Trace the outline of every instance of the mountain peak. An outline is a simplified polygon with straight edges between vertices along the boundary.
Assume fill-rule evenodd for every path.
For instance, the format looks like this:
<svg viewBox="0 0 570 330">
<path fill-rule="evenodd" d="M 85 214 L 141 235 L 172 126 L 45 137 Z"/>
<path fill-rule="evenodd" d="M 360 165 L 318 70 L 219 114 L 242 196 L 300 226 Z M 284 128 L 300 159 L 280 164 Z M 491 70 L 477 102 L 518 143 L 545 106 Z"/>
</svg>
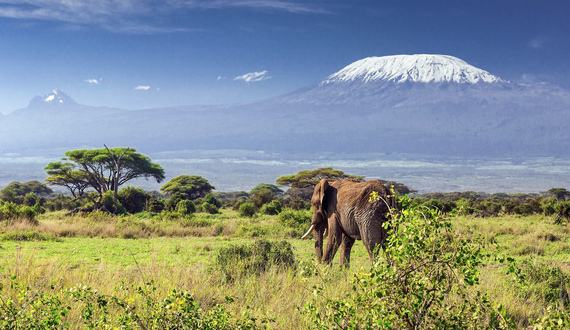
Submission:
<svg viewBox="0 0 570 330">
<path fill-rule="evenodd" d="M 32 99 L 30 103 L 29 108 L 43 107 L 47 106 L 51 107 L 56 106 L 60 107 L 62 106 L 75 105 L 76 103 L 74 100 L 62 91 L 58 89 L 54 89 L 51 93 L 43 96 L 37 96 Z"/>
<path fill-rule="evenodd" d="M 493 75 L 486 71 L 471 65 L 459 58 L 447 55 L 429 54 L 416 54 L 412 55 L 397 55 L 365 58 L 352 63 L 327 78 L 320 85 L 325 85 L 337 83 L 385 81 L 396 83 L 410 82 L 415 83 L 448 83 L 471 84 L 504 82 L 501 78 Z"/>
</svg>

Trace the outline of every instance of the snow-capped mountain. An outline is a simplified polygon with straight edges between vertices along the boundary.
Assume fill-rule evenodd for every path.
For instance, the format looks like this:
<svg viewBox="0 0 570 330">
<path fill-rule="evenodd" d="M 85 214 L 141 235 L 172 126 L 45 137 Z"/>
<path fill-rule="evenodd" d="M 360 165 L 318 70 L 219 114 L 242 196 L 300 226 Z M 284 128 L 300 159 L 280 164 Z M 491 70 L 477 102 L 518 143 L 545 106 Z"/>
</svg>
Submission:
<svg viewBox="0 0 570 330">
<path fill-rule="evenodd" d="M 0 152 L 27 149 L 71 148 L 80 146 L 127 145 L 149 151 L 204 149 L 241 149 L 294 152 L 374 152 L 466 156 L 515 155 L 570 156 L 567 144 L 570 138 L 570 91 L 544 84 L 523 85 L 507 81 L 452 56 L 440 55 L 397 55 L 381 57 L 371 57 L 352 63 L 313 86 L 261 102 L 233 106 L 181 107 L 132 111 L 84 106 L 76 103 L 60 90 L 34 99 L 29 106 L 4 117 L 0 122 Z"/>
<path fill-rule="evenodd" d="M 498 83 L 504 80 L 482 69 L 475 67 L 460 59 L 449 55 L 416 54 L 414 55 L 399 55 L 365 58 L 350 64 L 339 71 L 329 76 L 321 85 L 351 82 L 361 82 L 366 83 L 382 81 L 386 82 L 403 83 L 409 82 L 416 83 L 455 83 L 459 84 Z"/>
<path fill-rule="evenodd" d="M 50 108 L 61 107 L 59 108 L 65 107 L 74 106 L 78 104 L 70 97 L 62 91 L 58 89 L 54 89 L 51 93 L 43 96 L 37 96 L 32 99 L 29 104 L 28 108 L 37 108 L 41 107 L 46 108 L 46 107 Z"/>
</svg>

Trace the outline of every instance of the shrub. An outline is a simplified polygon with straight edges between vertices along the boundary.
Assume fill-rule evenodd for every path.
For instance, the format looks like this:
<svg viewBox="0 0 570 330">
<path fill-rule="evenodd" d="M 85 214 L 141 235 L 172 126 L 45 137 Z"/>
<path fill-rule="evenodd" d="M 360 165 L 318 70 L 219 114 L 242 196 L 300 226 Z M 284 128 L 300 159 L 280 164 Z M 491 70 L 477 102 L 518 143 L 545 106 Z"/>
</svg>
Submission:
<svg viewBox="0 0 570 330">
<path fill-rule="evenodd" d="M 554 221 L 558 224 L 562 224 L 566 222 L 570 221 L 570 200 L 566 200 L 562 201 L 558 201 L 555 206 L 556 220 Z"/>
<path fill-rule="evenodd" d="M 284 209 L 278 216 L 279 221 L 286 226 L 293 227 L 310 226 L 312 214 L 310 210 L 302 210 Z"/>
<path fill-rule="evenodd" d="M 259 184 L 251 190 L 250 195 L 250 200 L 257 208 L 261 208 L 265 204 L 270 202 L 278 198 L 283 195 L 283 191 L 278 187 L 274 185 L 270 184 Z"/>
<path fill-rule="evenodd" d="M 31 221 L 35 220 L 36 215 L 37 217 L 38 212 L 37 208 L 24 205 L 20 205 L 10 202 L 0 201 L 0 221 L 5 220 L 10 220 L 23 219 Z"/>
<path fill-rule="evenodd" d="M 214 194 L 210 193 L 209 193 L 201 199 L 202 204 L 204 202 L 216 206 L 218 209 L 222 207 L 222 205 L 221 201 L 216 198 Z"/>
<path fill-rule="evenodd" d="M 256 208 L 254 204 L 250 202 L 244 202 L 246 203 L 242 203 L 239 207 L 239 213 L 241 216 L 248 217 L 252 217 L 254 216 L 256 212 Z"/>
<path fill-rule="evenodd" d="M 191 176 L 183 175 L 174 178 L 161 187 L 162 192 L 169 196 L 176 195 L 182 195 L 186 199 L 194 200 L 202 197 L 209 193 L 215 188 L 209 184 L 208 179 L 198 176 Z"/>
<path fill-rule="evenodd" d="M 152 213 L 159 213 L 165 210 L 165 204 L 163 200 L 162 199 L 154 198 L 150 198 L 147 202 L 145 210 Z"/>
<path fill-rule="evenodd" d="M 91 287 L 82 285 L 66 289 L 53 288 L 49 291 L 39 291 L 19 283 L 16 278 L 12 277 L 9 285 L 0 288 L 0 296 L 11 297 L 3 291 L 12 290 L 17 293 L 17 298 L 4 300 L 4 306 L 0 310 L 0 329 L 59 329 L 76 328 L 99 329 L 221 329 L 260 329 L 268 320 L 244 316 L 235 318 L 226 310 L 225 304 L 230 304 L 234 301 L 229 296 L 224 304 L 216 304 L 207 309 L 203 309 L 195 298 L 187 291 L 174 289 L 166 293 L 161 293 L 151 281 L 139 286 L 121 284 L 113 295 L 106 295 Z M 72 306 L 78 309 L 77 315 L 71 315 Z M 70 321 L 80 322 L 70 326 Z"/>
<path fill-rule="evenodd" d="M 249 275 L 258 275 L 268 270 L 272 267 L 280 269 L 295 268 L 297 264 L 295 256 L 291 244 L 285 241 L 273 242 L 263 240 L 259 240 L 252 244 L 234 245 L 220 249 L 216 256 L 215 267 L 222 275 L 225 281 L 232 281 L 241 277 Z"/>
<path fill-rule="evenodd" d="M 195 204 L 192 201 L 188 200 L 180 200 L 176 206 L 176 212 L 182 215 L 188 215 L 193 214 L 196 210 Z"/>
<path fill-rule="evenodd" d="M 101 208 L 102 210 L 115 215 L 122 214 L 126 213 L 126 210 L 118 199 L 117 199 L 112 191 L 108 191 L 103 194 L 101 202 Z"/>
<path fill-rule="evenodd" d="M 325 329 L 335 328 L 356 329 L 374 329 L 378 328 L 413 329 L 423 328 L 427 329 L 446 328 L 460 329 L 469 328 L 497 328 L 509 326 L 504 312 L 493 308 L 487 297 L 471 287 L 478 282 L 478 267 L 482 264 L 483 258 L 482 247 L 479 243 L 461 238 L 455 233 L 449 220 L 441 216 L 439 211 L 422 207 L 411 207 L 409 198 L 405 197 L 400 200 L 403 210 L 384 224 L 389 234 L 384 252 L 378 255 L 371 269 L 355 274 L 353 290 L 338 299 L 327 299 L 324 304 L 313 302 L 306 303 L 305 310 L 314 328 Z M 317 287 L 315 299 L 322 299 L 319 294 L 321 289 Z"/>
<path fill-rule="evenodd" d="M 219 208 L 217 205 L 208 203 L 209 202 L 202 202 L 199 208 L 201 212 L 203 212 L 211 214 L 216 214 L 219 212 Z"/>
<path fill-rule="evenodd" d="M 144 211 L 149 195 L 143 190 L 139 188 L 129 186 L 121 189 L 118 193 L 119 200 L 128 213 L 132 214 L 137 213 Z"/>
<path fill-rule="evenodd" d="M 275 215 L 279 214 L 282 210 L 282 205 L 280 201 L 278 200 L 275 200 L 263 205 L 260 210 L 260 213 L 268 215 Z"/>
</svg>

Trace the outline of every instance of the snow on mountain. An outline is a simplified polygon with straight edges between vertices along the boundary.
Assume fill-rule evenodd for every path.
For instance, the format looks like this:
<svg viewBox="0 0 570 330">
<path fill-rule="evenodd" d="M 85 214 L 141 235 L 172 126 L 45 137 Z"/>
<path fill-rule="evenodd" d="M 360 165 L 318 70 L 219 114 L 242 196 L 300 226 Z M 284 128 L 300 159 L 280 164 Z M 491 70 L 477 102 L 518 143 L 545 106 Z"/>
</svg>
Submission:
<svg viewBox="0 0 570 330">
<path fill-rule="evenodd" d="M 36 108 L 55 107 L 53 106 L 62 107 L 75 106 L 77 103 L 70 97 L 62 91 L 58 89 L 54 89 L 51 93 L 43 96 L 37 96 L 32 99 L 29 104 L 28 108 Z"/>
<path fill-rule="evenodd" d="M 447 55 L 418 54 L 414 55 L 398 55 L 378 57 L 370 57 L 359 60 L 345 67 L 339 71 L 331 75 L 320 84 L 325 85 L 343 82 L 353 82 L 357 81 L 366 83 L 374 81 L 388 81 L 398 83 L 410 82 L 417 83 L 456 83 L 463 84 L 496 83 L 504 81 L 500 78 L 493 75 L 486 71 L 473 66 L 458 58 Z"/>
</svg>

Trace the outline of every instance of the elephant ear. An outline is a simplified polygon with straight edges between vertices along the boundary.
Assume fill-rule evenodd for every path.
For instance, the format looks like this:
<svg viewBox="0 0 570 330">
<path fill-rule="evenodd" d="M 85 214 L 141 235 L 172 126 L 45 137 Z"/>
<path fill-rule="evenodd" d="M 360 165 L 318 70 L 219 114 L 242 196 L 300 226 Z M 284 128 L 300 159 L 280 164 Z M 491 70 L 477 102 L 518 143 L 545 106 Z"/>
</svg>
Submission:
<svg viewBox="0 0 570 330">
<path fill-rule="evenodd" d="M 319 183 L 319 189 L 320 195 L 319 193 L 320 205 L 320 211 L 323 212 L 325 211 L 326 193 L 330 187 L 328 182 L 326 179 L 322 179 Z"/>
</svg>

